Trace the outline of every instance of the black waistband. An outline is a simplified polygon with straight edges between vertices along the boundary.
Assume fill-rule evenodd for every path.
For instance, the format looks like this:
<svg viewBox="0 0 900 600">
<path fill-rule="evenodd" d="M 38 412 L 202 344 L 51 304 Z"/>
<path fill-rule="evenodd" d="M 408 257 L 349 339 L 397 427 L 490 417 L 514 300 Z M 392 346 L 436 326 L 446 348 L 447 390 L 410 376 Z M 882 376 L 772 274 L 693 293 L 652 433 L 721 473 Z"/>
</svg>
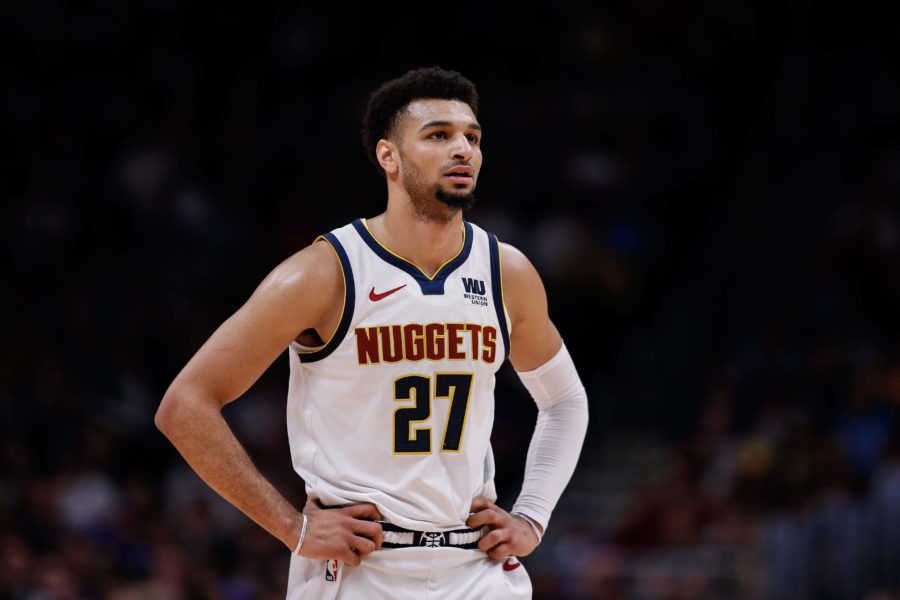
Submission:
<svg viewBox="0 0 900 600">
<path fill-rule="evenodd" d="M 417 531 L 404 528 L 388 522 L 379 521 L 384 533 L 382 548 L 428 547 L 432 548 L 445 547 L 451 547 L 463 549 L 477 549 L 479 539 L 486 533 L 482 528 L 476 529 L 464 528 L 441 532 Z"/>
<path fill-rule="evenodd" d="M 420 531 L 407 529 L 386 521 L 377 521 L 381 526 L 384 534 L 382 548 L 426 547 L 434 548 L 443 547 L 451 547 L 463 549 L 477 549 L 479 539 L 488 533 L 484 527 L 478 529 L 464 528 L 441 532 Z M 324 509 L 339 508 L 339 506 L 326 506 L 316 499 L 316 504 Z"/>
</svg>

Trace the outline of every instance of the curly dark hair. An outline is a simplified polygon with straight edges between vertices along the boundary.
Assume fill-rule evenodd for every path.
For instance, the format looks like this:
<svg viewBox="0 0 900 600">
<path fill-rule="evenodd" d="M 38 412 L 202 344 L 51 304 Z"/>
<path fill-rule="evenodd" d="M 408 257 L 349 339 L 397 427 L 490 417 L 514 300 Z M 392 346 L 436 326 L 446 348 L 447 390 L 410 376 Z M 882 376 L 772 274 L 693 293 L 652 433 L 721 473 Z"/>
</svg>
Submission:
<svg viewBox="0 0 900 600">
<path fill-rule="evenodd" d="M 376 158 L 375 149 L 379 139 L 391 137 L 405 108 L 412 102 L 419 99 L 436 99 L 459 100 L 469 105 L 476 117 L 478 113 L 478 95 L 475 85 L 468 79 L 456 71 L 451 71 L 435 66 L 411 70 L 400 77 L 382 84 L 370 97 L 362 123 L 362 142 L 368 157 L 380 172 L 384 173 Z"/>
</svg>

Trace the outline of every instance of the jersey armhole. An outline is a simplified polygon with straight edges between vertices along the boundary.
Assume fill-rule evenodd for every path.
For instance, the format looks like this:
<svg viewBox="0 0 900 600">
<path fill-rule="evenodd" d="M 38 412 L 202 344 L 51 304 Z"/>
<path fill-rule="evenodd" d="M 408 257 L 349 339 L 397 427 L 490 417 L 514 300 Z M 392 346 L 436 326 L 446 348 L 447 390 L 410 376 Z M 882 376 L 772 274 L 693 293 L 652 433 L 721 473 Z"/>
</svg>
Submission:
<svg viewBox="0 0 900 600">
<path fill-rule="evenodd" d="M 510 350 L 510 343 L 507 313 L 504 302 L 502 276 L 501 262 L 498 239 L 495 235 L 488 233 L 488 237 L 490 252 L 490 258 L 492 297 L 497 316 L 498 324 L 500 328 L 505 353 L 503 361 L 509 356 Z"/>
<path fill-rule="evenodd" d="M 344 248 L 333 233 L 328 233 L 318 237 L 315 241 L 323 240 L 329 244 L 339 260 L 344 286 L 343 303 L 341 316 L 335 329 L 323 346 L 314 350 L 296 350 L 298 357 L 302 363 L 309 363 L 324 359 L 332 353 L 345 337 L 353 316 L 355 304 L 355 290 L 353 274 L 348 256 Z"/>
</svg>

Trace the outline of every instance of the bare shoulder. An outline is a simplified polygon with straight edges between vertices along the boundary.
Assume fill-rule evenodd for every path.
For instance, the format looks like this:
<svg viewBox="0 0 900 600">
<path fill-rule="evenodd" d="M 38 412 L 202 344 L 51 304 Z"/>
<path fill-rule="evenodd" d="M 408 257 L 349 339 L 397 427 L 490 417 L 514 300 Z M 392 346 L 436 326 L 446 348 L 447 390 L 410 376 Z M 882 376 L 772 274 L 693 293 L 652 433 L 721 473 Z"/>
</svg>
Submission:
<svg viewBox="0 0 900 600">
<path fill-rule="evenodd" d="M 529 305 L 535 302 L 546 311 L 546 294 L 538 271 L 524 253 L 510 244 L 500 242 L 499 247 L 502 283 L 504 290 L 504 300 L 512 320 L 515 321 L 518 314 L 527 311 Z"/>
<path fill-rule="evenodd" d="M 315 297 L 325 297 L 330 300 L 341 293 L 343 284 L 339 259 L 328 242 L 320 239 L 289 257 L 271 271 L 258 287 L 257 292 L 288 294 L 302 294 L 309 295 L 310 290 L 316 290 Z"/>
<path fill-rule="evenodd" d="M 504 275 L 506 275 L 508 270 L 511 275 L 522 272 L 530 271 L 534 271 L 535 275 L 537 274 L 531 262 L 522 251 L 508 243 L 499 242 L 499 250 L 501 258 Z"/>
<path fill-rule="evenodd" d="M 172 384 L 170 391 L 201 389 L 221 405 L 231 402 L 245 392 L 297 336 L 308 329 L 328 326 L 337 319 L 334 315 L 336 305 L 340 310 L 343 282 L 338 259 L 327 242 L 315 242 L 282 262 L 268 274 L 245 303 L 218 328 L 188 363 Z"/>
<path fill-rule="evenodd" d="M 510 360 L 517 371 L 531 370 L 543 364 L 553 356 L 561 346 L 562 342 L 558 332 L 549 317 L 547 295 L 539 273 L 529 259 L 519 250 L 509 244 L 501 243 L 499 246 L 504 303 L 511 321 L 510 344 Z"/>
<path fill-rule="evenodd" d="M 293 333 L 292 338 L 308 328 L 320 329 L 330 327 L 335 307 L 341 307 L 344 290 L 344 284 L 339 260 L 332 246 L 326 241 L 320 239 L 286 259 L 269 273 L 259 285 L 247 303 L 247 308 L 254 308 L 257 315 L 261 312 L 276 315 Z"/>
</svg>

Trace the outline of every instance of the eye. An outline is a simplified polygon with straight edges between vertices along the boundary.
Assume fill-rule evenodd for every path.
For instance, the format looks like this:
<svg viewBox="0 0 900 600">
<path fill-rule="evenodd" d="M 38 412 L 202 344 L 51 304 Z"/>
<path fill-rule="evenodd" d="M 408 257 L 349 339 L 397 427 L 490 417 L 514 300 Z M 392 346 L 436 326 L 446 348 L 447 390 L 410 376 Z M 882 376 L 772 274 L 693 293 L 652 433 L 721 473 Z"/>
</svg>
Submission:
<svg viewBox="0 0 900 600">
<path fill-rule="evenodd" d="M 476 145 L 479 143 L 480 139 L 478 135 L 474 134 L 468 134 L 466 137 L 470 144 Z"/>
<path fill-rule="evenodd" d="M 442 140 L 447 139 L 447 136 L 445 132 L 441 131 L 435 131 L 429 136 L 430 138 Z"/>
</svg>

